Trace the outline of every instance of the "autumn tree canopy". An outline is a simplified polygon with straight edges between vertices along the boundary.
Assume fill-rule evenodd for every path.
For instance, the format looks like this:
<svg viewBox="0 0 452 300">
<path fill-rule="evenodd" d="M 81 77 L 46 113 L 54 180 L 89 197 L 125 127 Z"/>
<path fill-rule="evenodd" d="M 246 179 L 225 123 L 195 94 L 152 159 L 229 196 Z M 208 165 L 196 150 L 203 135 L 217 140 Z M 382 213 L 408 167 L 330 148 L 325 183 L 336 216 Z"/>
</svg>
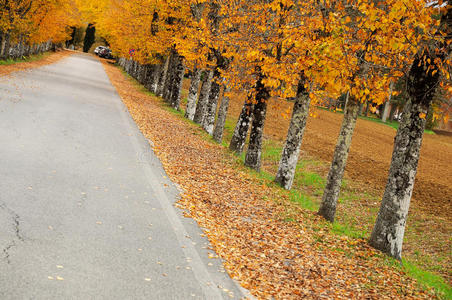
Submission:
<svg viewBox="0 0 452 300">
<path fill-rule="evenodd" d="M 70 33 L 70 26 L 79 25 L 79 16 L 76 4 L 71 0 L 2 0 L 0 3 L 0 34 L 4 40 L 6 35 L 12 44 L 16 43 L 21 40 L 29 44 L 33 44 L 51 41 L 55 43 L 59 43 L 67 40 Z"/>
</svg>

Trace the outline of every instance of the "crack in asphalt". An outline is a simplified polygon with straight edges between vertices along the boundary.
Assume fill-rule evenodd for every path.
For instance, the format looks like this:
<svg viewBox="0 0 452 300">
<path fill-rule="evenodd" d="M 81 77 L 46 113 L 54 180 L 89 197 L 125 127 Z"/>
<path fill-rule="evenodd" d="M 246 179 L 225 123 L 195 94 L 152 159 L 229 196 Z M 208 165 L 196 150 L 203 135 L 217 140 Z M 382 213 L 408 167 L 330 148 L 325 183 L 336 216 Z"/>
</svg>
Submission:
<svg viewBox="0 0 452 300">
<path fill-rule="evenodd" d="M 18 240 L 23 242 L 24 238 L 21 233 L 20 228 L 20 216 L 14 211 L 8 207 L 3 203 L 0 204 L 0 209 L 2 209 L 8 212 L 12 217 L 14 231 L 15 237 Z M 10 252 L 9 254 L 10 249 L 16 246 L 17 246 L 15 239 L 12 239 L 10 243 L 6 244 L 8 245 L 3 248 L 4 257 L 7 263 L 10 264 Z"/>
<path fill-rule="evenodd" d="M 17 245 L 16 244 L 14 240 L 11 240 L 13 241 L 9 244 L 3 249 L 4 257 L 7 263 L 9 264 L 11 263 L 10 258 L 9 250 L 13 247 Z"/>
</svg>

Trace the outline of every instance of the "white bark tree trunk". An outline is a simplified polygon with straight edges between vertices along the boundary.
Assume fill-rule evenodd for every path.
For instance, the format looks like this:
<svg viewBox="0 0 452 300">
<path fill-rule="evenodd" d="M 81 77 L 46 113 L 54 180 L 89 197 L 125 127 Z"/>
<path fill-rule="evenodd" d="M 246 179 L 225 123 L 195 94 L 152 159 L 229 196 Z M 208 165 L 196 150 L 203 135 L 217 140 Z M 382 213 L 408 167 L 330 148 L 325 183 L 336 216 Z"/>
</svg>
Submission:
<svg viewBox="0 0 452 300">
<path fill-rule="evenodd" d="M 385 252 L 397 259 L 401 259 L 402 246 L 407 217 L 414 184 L 426 120 L 419 117 L 422 113 L 427 114 L 428 109 L 418 104 L 414 104 L 409 100 L 405 105 L 401 122 L 395 138 L 392 159 L 388 179 L 379 213 L 371 236 L 370 243 L 372 246 Z"/>
<path fill-rule="evenodd" d="M 168 103 L 171 101 L 172 85 L 174 79 L 175 67 L 175 55 L 173 50 L 170 55 L 166 78 L 163 91 L 163 96 L 164 100 Z"/>
<path fill-rule="evenodd" d="M 202 84 L 200 93 L 193 121 L 199 124 L 203 124 L 206 112 L 206 108 L 212 82 L 213 74 L 213 70 L 209 70 L 203 75 L 205 75 L 202 81 Z"/>
<path fill-rule="evenodd" d="M 343 176 L 345 169 L 350 147 L 351 145 L 353 133 L 356 123 L 359 107 L 359 103 L 351 97 L 347 96 L 347 101 L 342 124 L 335 149 L 331 166 L 328 174 L 326 186 L 325 187 L 321 205 L 318 213 L 328 221 L 333 222 L 335 217 L 337 204 Z"/>
<path fill-rule="evenodd" d="M 185 71 L 185 65 L 183 59 L 180 55 L 176 54 L 177 57 L 175 59 L 173 82 L 172 81 L 171 103 L 172 107 L 178 110 L 180 109 L 181 95 L 182 88 Z"/>
<path fill-rule="evenodd" d="M 382 122 L 386 122 L 389 116 L 391 109 L 391 103 L 390 103 L 392 98 L 392 94 L 394 85 L 393 82 L 391 82 L 390 87 L 388 99 L 384 106 L 384 108 L 382 114 Z"/>
<path fill-rule="evenodd" d="M 208 102 L 207 103 L 205 117 L 203 121 L 203 126 L 204 130 L 211 135 L 213 134 L 214 127 L 217 107 L 220 91 L 220 86 L 216 81 L 216 79 L 220 76 L 215 76 L 211 84 L 211 88 L 209 94 Z"/>
<path fill-rule="evenodd" d="M 255 98 L 256 102 L 252 114 L 252 123 L 249 143 L 245 159 L 245 165 L 256 170 L 256 171 L 260 171 L 261 163 L 262 152 L 263 138 L 263 132 L 265 123 L 267 108 L 267 102 L 269 98 L 269 92 L 262 82 L 263 77 L 265 76 L 261 75 L 256 85 L 256 94 Z"/>
<path fill-rule="evenodd" d="M 407 217 L 415 180 L 427 115 L 440 82 L 440 71 L 436 61 L 439 60 L 443 63 L 450 54 L 450 48 L 449 44 L 452 37 L 450 33 L 452 29 L 452 8 L 448 7 L 445 14 L 441 18 L 441 25 L 445 26 L 448 33 L 442 46 L 443 51 L 433 52 L 421 51 L 413 62 L 407 78 L 407 90 L 408 100 L 404 108 L 402 118 L 394 142 L 394 148 L 387 182 L 378 216 L 369 241 L 370 245 L 399 260 L 402 256 L 402 247 Z"/>
<path fill-rule="evenodd" d="M 252 113 L 254 106 L 252 103 L 252 99 L 248 98 L 244 103 L 242 109 L 235 127 L 234 131 L 229 147 L 230 150 L 235 152 L 240 155 L 243 151 L 248 133 L 248 132 L 252 117 Z"/>
<path fill-rule="evenodd" d="M 167 75 L 168 71 L 169 61 L 169 56 L 167 56 L 165 60 L 165 62 L 162 68 L 161 67 L 161 71 L 158 82 L 158 87 L 156 93 L 157 96 L 161 97 L 163 96 L 163 92 L 165 85 Z"/>
<path fill-rule="evenodd" d="M 187 100 L 187 104 L 185 116 L 187 118 L 190 120 L 193 120 L 195 114 L 196 108 L 196 102 L 198 95 L 199 88 L 202 71 L 202 70 L 195 67 L 192 74 L 190 86 Z"/>
<path fill-rule="evenodd" d="M 218 113 L 217 121 L 215 125 L 215 128 L 213 133 L 213 137 L 216 142 L 220 143 L 222 142 L 224 129 L 230 100 L 228 95 L 230 91 L 229 87 L 224 86 L 223 98 L 222 98 Z"/>
<path fill-rule="evenodd" d="M 154 71 L 152 75 L 153 77 L 152 81 L 153 81 L 151 86 L 150 91 L 154 93 L 155 95 L 157 92 L 157 90 L 159 82 L 160 74 L 162 69 L 162 65 L 158 64 L 155 67 Z"/>
<path fill-rule="evenodd" d="M 292 186 L 294 178 L 299 155 L 303 137 L 303 135 L 309 113 L 310 100 L 309 96 L 309 92 L 304 86 L 305 82 L 303 80 L 299 82 L 297 94 L 292 113 L 292 115 L 286 141 L 283 149 L 281 158 L 275 180 L 279 184 L 285 189 L 290 190 Z"/>
</svg>

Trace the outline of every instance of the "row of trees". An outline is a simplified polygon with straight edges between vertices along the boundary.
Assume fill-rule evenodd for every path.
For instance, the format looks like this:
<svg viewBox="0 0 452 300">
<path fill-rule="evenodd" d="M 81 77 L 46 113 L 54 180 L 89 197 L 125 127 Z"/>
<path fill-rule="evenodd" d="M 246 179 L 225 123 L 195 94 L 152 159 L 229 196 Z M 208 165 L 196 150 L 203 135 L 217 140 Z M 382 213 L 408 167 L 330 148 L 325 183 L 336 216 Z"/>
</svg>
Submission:
<svg viewBox="0 0 452 300">
<path fill-rule="evenodd" d="M 47 51 L 56 44 L 66 41 L 70 30 L 69 26 L 78 24 L 77 8 L 74 2 L 69 0 L 0 0 L 0 59 L 11 58 L 18 58 Z"/>
<path fill-rule="evenodd" d="M 182 81 L 185 73 L 190 73 L 191 80 L 185 116 L 199 124 L 220 143 L 222 137 L 231 90 L 245 91 L 247 95 L 230 144 L 231 150 L 241 154 L 250 135 L 245 160 L 246 165 L 258 171 L 261 165 L 263 134 L 268 100 L 272 97 L 295 98 L 290 125 L 275 181 L 287 189 L 291 189 L 311 103 L 327 97 L 334 98 L 346 95 L 343 121 L 335 149 L 319 213 L 329 221 L 334 221 L 342 179 L 360 106 L 367 101 L 379 105 L 387 101 L 391 86 L 404 77 L 406 100 L 403 115 L 394 143 L 394 149 L 386 187 L 378 217 L 370 241 L 372 246 L 400 259 L 404 232 L 427 114 L 434 98 L 439 93 L 450 99 L 449 57 L 450 53 L 452 10 L 448 1 L 376 0 L 330 0 L 314 1 L 292 0 L 200 0 L 180 1 L 146 0 L 126 1 L 100 0 L 95 4 L 97 13 L 92 15 L 93 21 L 120 58 L 119 63 L 131 74 L 157 95 L 161 96 L 177 110 L 180 106 Z M 222 86 L 225 91 L 220 102 L 220 91 Z"/>
</svg>

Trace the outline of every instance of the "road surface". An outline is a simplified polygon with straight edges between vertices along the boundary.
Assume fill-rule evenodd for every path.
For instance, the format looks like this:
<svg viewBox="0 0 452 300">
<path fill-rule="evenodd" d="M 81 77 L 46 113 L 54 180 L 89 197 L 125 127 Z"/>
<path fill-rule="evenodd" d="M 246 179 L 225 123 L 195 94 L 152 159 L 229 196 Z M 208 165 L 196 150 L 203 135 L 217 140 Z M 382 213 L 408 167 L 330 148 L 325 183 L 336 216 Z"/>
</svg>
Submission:
<svg viewBox="0 0 452 300">
<path fill-rule="evenodd" d="M 208 258 L 209 246 L 200 229 L 193 220 L 184 218 L 181 211 L 173 206 L 179 192 L 166 176 L 150 145 L 137 128 L 97 59 L 88 55 L 74 54 L 54 64 L 0 78 L 0 299 L 240 299 L 245 292 L 225 273 L 220 260 Z"/>
</svg>

